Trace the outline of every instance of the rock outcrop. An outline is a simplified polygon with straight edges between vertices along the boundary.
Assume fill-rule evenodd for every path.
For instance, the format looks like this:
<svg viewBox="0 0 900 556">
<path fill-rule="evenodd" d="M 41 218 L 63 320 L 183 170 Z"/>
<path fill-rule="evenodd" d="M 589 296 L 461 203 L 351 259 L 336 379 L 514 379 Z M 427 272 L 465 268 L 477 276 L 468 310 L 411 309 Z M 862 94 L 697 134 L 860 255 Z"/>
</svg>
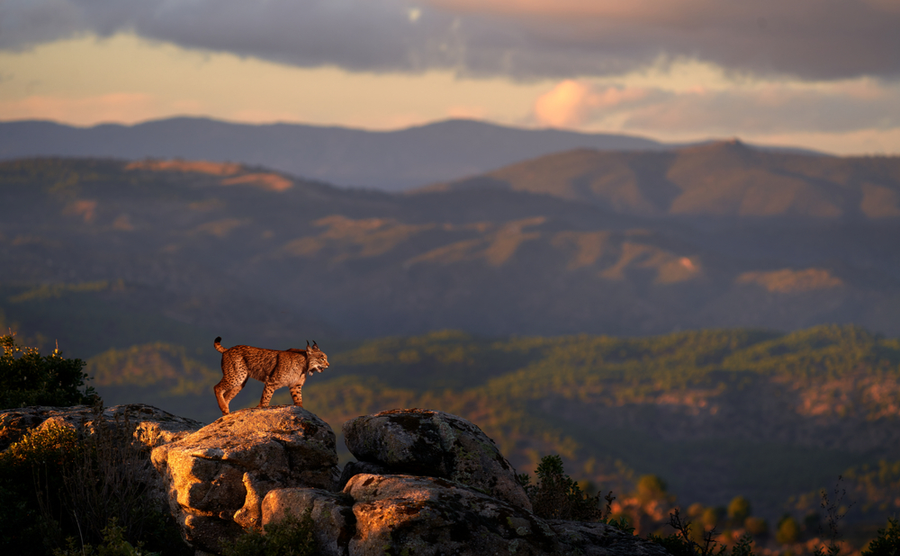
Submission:
<svg viewBox="0 0 900 556">
<path fill-rule="evenodd" d="M 359 417 L 344 424 L 343 431 L 346 446 L 360 462 L 374 464 L 395 473 L 445 478 L 465 485 L 530 511 L 531 503 L 522 487 L 517 481 L 515 471 L 490 438 L 479 428 L 465 419 L 444 412 L 419 409 L 385 411 L 374 415 Z M 346 472 L 341 480 L 349 479 Z"/>
<path fill-rule="evenodd" d="M 22 438 L 28 430 L 45 428 L 54 425 L 60 425 L 90 433 L 94 430 L 96 420 L 100 419 L 106 425 L 124 426 L 126 422 L 134 428 L 134 439 L 150 449 L 179 439 L 201 428 L 203 424 L 194 420 L 176 416 L 152 406 L 144 404 L 126 404 L 105 408 L 98 415 L 91 406 L 55 407 L 34 406 L 0 411 L 0 452 Z"/>
<path fill-rule="evenodd" d="M 289 513 L 300 518 L 308 512 L 320 553 L 327 556 L 414 555 L 555 554 L 664 556 L 663 548 L 605 524 L 546 520 L 535 515 L 513 469 L 491 440 L 475 425 L 455 415 L 423 409 L 393 410 L 351 420 L 343 426 L 347 446 L 359 460 L 347 465 L 339 481 L 334 433 L 327 423 L 300 407 L 290 406 L 235 411 L 204 427 L 148 406 L 134 405 L 112 407 L 98 414 L 87 408 L 28 408 L 0 412 L 0 432 L 9 442 L 30 428 L 50 426 L 54 423 L 94 431 L 98 421 L 120 424 L 126 416 L 135 426 L 134 439 L 151 449 L 151 460 L 159 475 L 160 493 L 182 529 L 185 540 L 201 554 L 218 554 L 247 528 L 258 528 L 282 521 Z"/>
<path fill-rule="evenodd" d="M 309 510 L 321 553 L 328 556 L 371 556 L 387 554 L 442 555 L 524 554 L 528 555 L 577 554 L 603 556 L 626 555 L 666 555 L 665 549 L 605 524 L 544 520 L 532 513 L 530 501 L 515 478 L 515 471 L 478 426 L 456 416 L 436 411 L 415 409 L 389 411 L 348 421 L 343 429 L 347 446 L 360 461 L 346 465 L 341 481 L 341 493 L 309 488 L 272 489 L 262 501 L 262 526 L 282 520 L 289 512 L 299 517 Z"/>
<path fill-rule="evenodd" d="M 221 552 L 222 542 L 239 535 L 243 528 L 258 527 L 261 523 L 261 504 L 267 493 L 273 489 L 293 487 L 311 487 L 328 491 L 334 489 L 338 476 L 335 436 L 329 425 L 311 413 L 298 406 L 241 410 L 227 415 L 194 433 L 152 450 L 152 462 L 167 483 L 171 510 L 190 545 L 207 552 Z"/>
</svg>

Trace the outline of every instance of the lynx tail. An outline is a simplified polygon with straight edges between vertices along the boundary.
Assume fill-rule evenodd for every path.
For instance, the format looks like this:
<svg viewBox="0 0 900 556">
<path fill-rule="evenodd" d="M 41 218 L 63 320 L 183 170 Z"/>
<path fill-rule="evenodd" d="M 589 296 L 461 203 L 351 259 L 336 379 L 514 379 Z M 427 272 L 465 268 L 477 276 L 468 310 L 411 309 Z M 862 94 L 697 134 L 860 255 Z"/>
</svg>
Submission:
<svg viewBox="0 0 900 556">
<path fill-rule="evenodd" d="M 221 346 L 220 341 L 221 343 L 221 337 L 217 337 L 214 342 L 214 346 L 216 350 L 222 353 L 226 352 L 227 350 Z"/>
</svg>

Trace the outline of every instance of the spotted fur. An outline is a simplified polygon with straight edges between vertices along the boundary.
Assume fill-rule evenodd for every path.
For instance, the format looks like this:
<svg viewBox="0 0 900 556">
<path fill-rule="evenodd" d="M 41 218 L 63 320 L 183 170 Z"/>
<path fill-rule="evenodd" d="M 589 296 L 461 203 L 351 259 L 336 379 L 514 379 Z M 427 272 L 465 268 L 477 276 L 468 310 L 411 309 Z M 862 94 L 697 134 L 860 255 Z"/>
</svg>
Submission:
<svg viewBox="0 0 900 556">
<path fill-rule="evenodd" d="M 214 388 L 217 401 L 223 415 L 229 414 L 229 402 L 243 389 L 250 377 L 264 383 L 264 390 L 258 407 L 263 408 L 267 407 L 276 389 L 289 385 L 294 405 L 302 406 L 302 397 L 301 390 L 307 376 L 315 372 L 321 372 L 329 366 L 326 354 L 320 350 L 314 341 L 311 347 L 307 341 L 307 349 L 272 350 L 243 345 L 239 345 L 226 349 L 221 344 L 221 337 L 217 337 L 214 343 L 215 349 L 223 354 L 221 364 L 223 378 Z"/>
</svg>

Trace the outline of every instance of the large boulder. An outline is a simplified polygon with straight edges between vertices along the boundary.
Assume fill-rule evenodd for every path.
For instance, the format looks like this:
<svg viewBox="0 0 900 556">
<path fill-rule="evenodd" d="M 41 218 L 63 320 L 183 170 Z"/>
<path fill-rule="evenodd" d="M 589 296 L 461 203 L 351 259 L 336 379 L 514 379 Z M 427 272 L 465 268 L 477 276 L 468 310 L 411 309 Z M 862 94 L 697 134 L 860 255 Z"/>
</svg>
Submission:
<svg viewBox="0 0 900 556">
<path fill-rule="evenodd" d="M 147 448 L 153 448 L 183 437 L 201 428 L 203 424 L 194 420 L 177 416 L 145 404 L 124 404 L 98 410 L 90 406 L 56 407 L 34 406 L 0 411 L 0 452 L 22 438 L 28 430 L 45 428 L 56 425 L 64 426 L 89 434 L 94 431 L 98 420 L 108 426 L 129 426 L 134 428 L 134 439 Z"/>
<path fill-rule="evenodd" d="M 299 519 L 308 510 L 315 525 L 313 533 L 318 543 L 320 556 L 346 556 L 348 552 L 348 545 L 356 530 L 356 518 L 353 511 L 353 499 L 345 494 L 310 488 L 289 488 L 269 491 L 262 502 L 262 522 L 263 526 L 282 521 L 290 514 Z"/>
<path fill-rule="evenodd" d="M 236 411 L 181 439 L 154 449 L 152 453 L 153 464 L 166 481 L 172 513 L 181 525 L 186 539 L 194 548 L 213 553 L 221 552 L 221 540 L 235 538 L 244 528 L 261 526 L 261 503 L 269 490 L 288 487 L 310 487 L 329 490 L 334 489 L 338 472 L 334 433 L 328 424 L 298 405 Z"/>
<path fill-rule="evenodd" d="M 661 546 L 622 532 L 607 524 L 543 520 L 530 512 L 460 484 L 442 478 L 401 475 L 357 474 L 351 478 L 341 494 L 310 488 L 277 489 L 269 492 L 263 502 L 263 525 L 277 523 L 290 513 L 300 518 L 308 509 L 314 524 L 313 533 L 319 543 L 319 553 L 325 556 L 380 556 L 384 554 L 403 554 L 433 556 L 449 554 L 479 556 L 484 554 L 618 556 L 632 555 L 663 556 L 667 554 Z"/>
<path fill-rule="evenodd" d="M 349 554 L 355 556 L 408 553 L 425 556 L 444 554 L 467 555 L 500 554 L 553 554 L 555 549 L 554 534 L 547 524 L 530 512 L 457 483 L 441 478 L 404 475 L 378 475 L 358 474 L 351 479 L 343 490 L 354 499 L 353 512 L 356 518 L 356 532 L 349 544 Z"/>
<path fill-rule="evenodd" d="M 439 411 L 420 409 L 398 409 L 356 418 L 343 424 L 344 441 L 351 453 L 361 462 L 375 465 L 389 473 L 425 476 L 445 478 L 483 492 L 520 508 L 531 510 L 531 503 L 516 477 L 516 471 L 499 451 L 493 441 L 479 428 L 463 418 Z M 346 481 L 350 479 L 349 473 L 345 473 L 341 480 Z M 359 466 L 360 471 L 366 472 L 365 466 Z"/>
</svg>

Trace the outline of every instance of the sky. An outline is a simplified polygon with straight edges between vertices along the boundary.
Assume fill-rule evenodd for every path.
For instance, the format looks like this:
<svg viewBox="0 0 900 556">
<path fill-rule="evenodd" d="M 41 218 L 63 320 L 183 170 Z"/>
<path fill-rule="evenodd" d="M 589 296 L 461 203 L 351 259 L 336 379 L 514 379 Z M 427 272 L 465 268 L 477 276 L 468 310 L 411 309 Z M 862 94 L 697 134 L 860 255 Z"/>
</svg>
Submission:
<svg viewBox="0 0 900 556">
<path fill-rule="evenodd" d="M 0 120 L 41 119 L 82 126 L 110 123 L 130 124 L 186 114 L 247 123 L 289 122 L 387 130 L 452 118 L 472 118 L 505 125 L 638 135 L 668 142 L 737 137 L 753 143 L 797 146 L 843 155 L 900 154 L 900 0 L 421 0 L 0 0 Z"/>
</svg>

